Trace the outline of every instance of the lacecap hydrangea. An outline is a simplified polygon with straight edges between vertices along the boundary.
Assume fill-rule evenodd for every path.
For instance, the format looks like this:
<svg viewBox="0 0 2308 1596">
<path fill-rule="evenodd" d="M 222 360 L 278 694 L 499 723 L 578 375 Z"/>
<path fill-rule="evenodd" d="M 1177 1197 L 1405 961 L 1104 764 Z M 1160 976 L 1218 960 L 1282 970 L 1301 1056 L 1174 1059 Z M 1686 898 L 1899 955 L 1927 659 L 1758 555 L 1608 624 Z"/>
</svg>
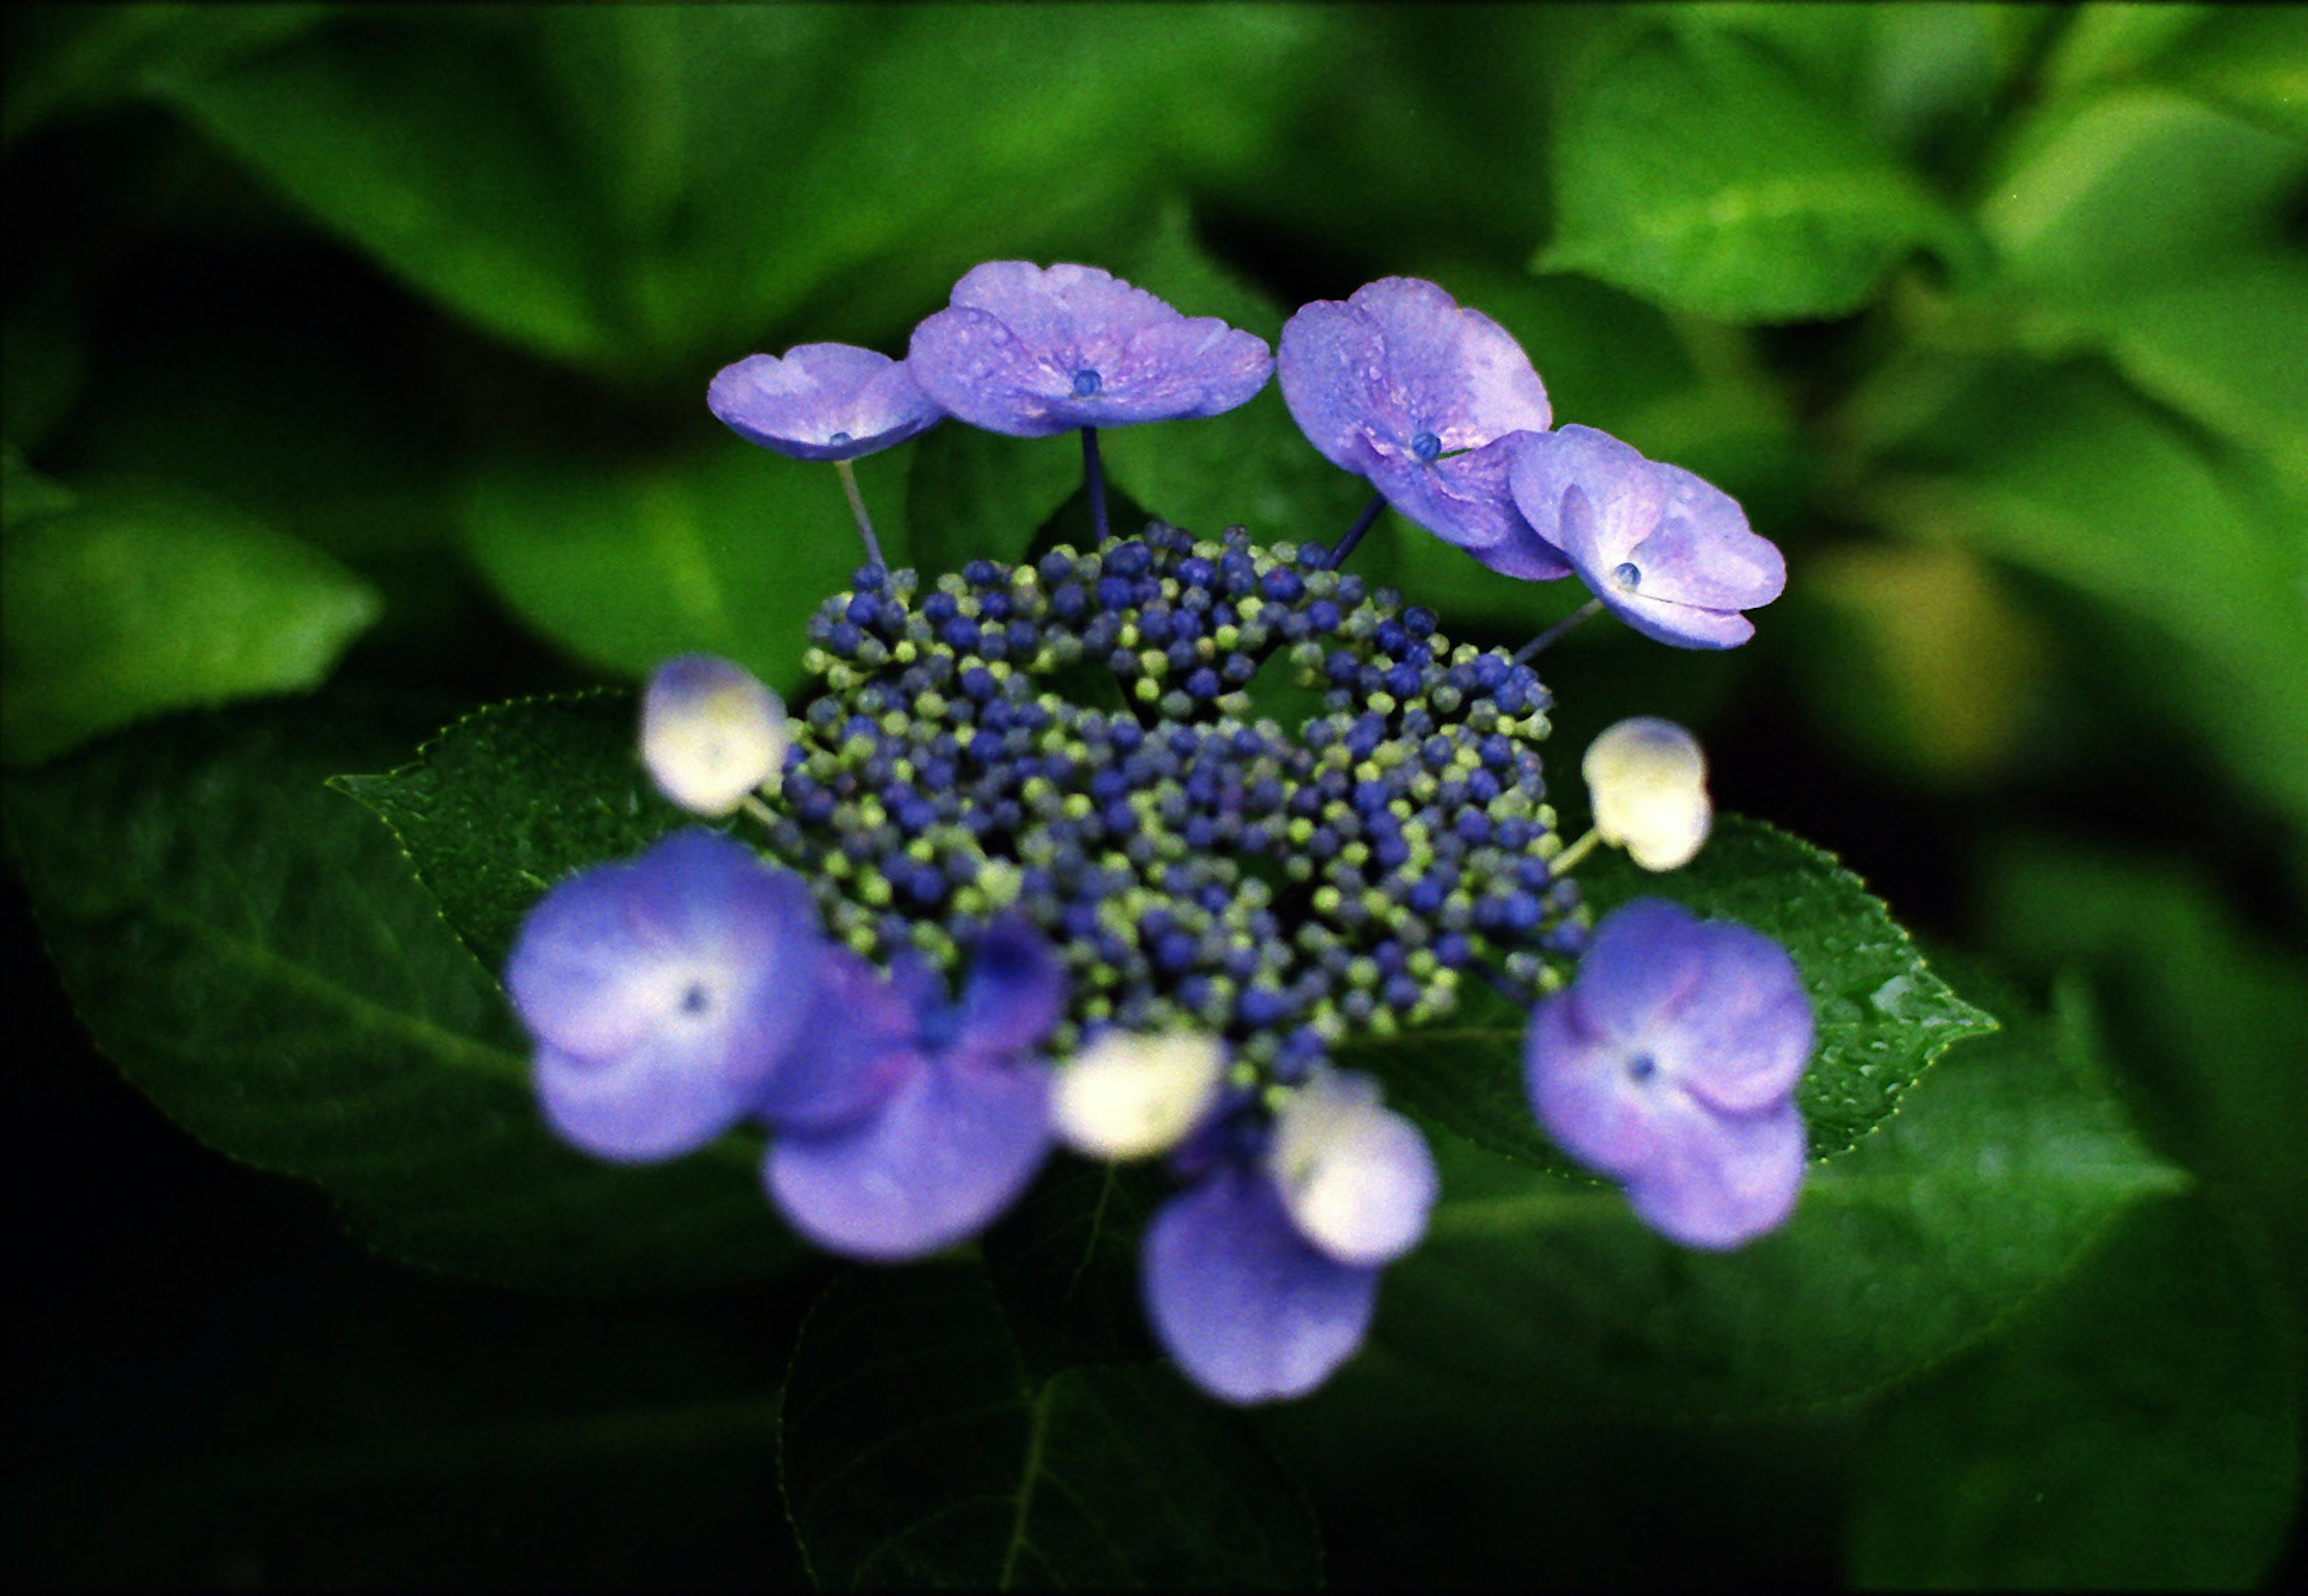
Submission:
<svg viewBox="0 0 2308 1596">
<path fill-rule="evenodd" d="M 1597 845 L 1621 845 L 1645 869 L 1679 866 L 1709 832 L 1703 758 L 1681 728 L 1646 719 L 1606 733 L 1586 764 L 1596 828 L 1566 843 L 1544 776 L 1551 698 L 1530 657 L 1451 638 L 1436 614 L 1340 566 L 1384 507 L 1510 575 L 1581 579 L 1638 631 L 1678 647 L 1730 647 L 1784 580 L 1778 554 L 1719 491 L 1584 426 L 1555 428 L 1543 383 L 1511 336 L 1432 283 L 1392 278 L 1292 317 L 1279 348 L 1083 265 L 978 266 L 915 332 L 904 359 L 822 343 L 738 361 L 712 382 L 712 412 L 748 441 L 841 470 L 868 558 L 808 622 L 805 688 L 792 711 L 732 664 L 693 656 L 668 661 L 645 694 L 641 750 L 660 792 L 721 829 L 699 827 L 559 883 L 529 914 L 506 970 L 547 1122 L 580 1148 L 625 1162 L 676 1157 L 746 1123 L 764 1130 L 763 1192 L 800 1234 L 840 1255 L 894 1263 L 962 1243 L 998 1220 L 1052 1156 L 1163 1160 L 1176 1186 L 1145 1229 L 1141 1280 L 1151 1329 L 1189 1378 L 1229 1402 L 1287 1399 L 1321 1385 L 1365 1339 L 1387 1266 L 1417 1247 L 1440 1190 L 1425 1137 L 1371 1078 L 1334 1061 L 1349 1043 L 1446 1021 L 1477 984 L 1530 1008 L 1525 1083 L 1540 1124 L 1569 1154 L 1621 1186 L 1643 1223 L 1687 1246 L 1738 1246 L 1785 1220 L 1803 1179 L 1802 1127 L 1792 1093 L 1811 1050 L 1810 1008 L 1791 962 L 1761 934 L 1642 899 L 1591 931 L 1572 869 Z M 1331 545 L 1152 525 L 1107 533 L 1098 429 L 1211 416 L 1250 400 L 1278 370 L 1287 406 L 1319 452 L 1374 485 L 1372 507 Z M 949 418 L 1022 438 L 1079 433 L 1095 537 L 933 576 L 883 563 L 849 463 Z M 1313 708 L 1287 723 L 1257 712 L 1252 683 L 1282 673 Z"/>
</svg>

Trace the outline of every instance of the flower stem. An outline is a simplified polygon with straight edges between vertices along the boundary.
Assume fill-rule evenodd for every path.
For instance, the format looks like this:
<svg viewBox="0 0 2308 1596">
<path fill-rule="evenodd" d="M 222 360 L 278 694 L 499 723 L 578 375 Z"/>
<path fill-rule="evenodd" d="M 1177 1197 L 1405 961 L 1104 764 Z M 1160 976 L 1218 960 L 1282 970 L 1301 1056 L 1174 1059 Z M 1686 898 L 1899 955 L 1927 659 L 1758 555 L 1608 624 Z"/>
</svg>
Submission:
<svg viewBox="0 0 2308 1596">
<path fill-rule="evenodd" d="M 777 818 L 774 813 L 756 794 L 747 793 L 740 801 L 740 805 L 746 813 L 766 828 L 773 828 Z"/>
<path fill-rule="evenodd" d="M 855 478 L 852 461 L 840 459 L 834 462 L 872 565 L 886 569 L 885 562 Z"/>
<path fill-rule="evenodd" d="M 1325 568 L 1334 570 L 1339 568 L 1374 523 L 1387 502 L 1382 493 L 1374 493 L 1372 500 L 1336 545 Z"/>
<path fill-rule="evenodd" d="M 1103 475 L 1095 427 L 1084 426 L 1081 431 L 1086 489 L 1089 496 L 1096 540 L 1101 544 L 1107 538 L 1108 524 Z"/>
<path fill-rule="evenodd" d="M 1590 828 L 1586 834 L 1547 862 L 1552 878 L 1559 879 L 1566 875 L 1600 844 L 1602 839 L 1598 829 Z"/>
<path fill-rule="evenodd" d="M 1515 663 L 1524 663 L 1574 628 L 1600 611 L 1604 601 L 1596 596 L 1516 651 L 1512 657 Z"/>
</svg>

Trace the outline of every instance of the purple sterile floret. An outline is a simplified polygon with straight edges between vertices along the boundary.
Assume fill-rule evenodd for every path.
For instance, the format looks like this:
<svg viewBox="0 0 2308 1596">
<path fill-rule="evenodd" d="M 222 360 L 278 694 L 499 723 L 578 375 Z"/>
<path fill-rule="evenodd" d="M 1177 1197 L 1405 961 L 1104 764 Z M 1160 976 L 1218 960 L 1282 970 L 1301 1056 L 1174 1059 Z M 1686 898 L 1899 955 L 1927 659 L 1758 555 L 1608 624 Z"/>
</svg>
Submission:
<svg viewBox="0 0 2308 1596">
<path fill-rule="evenodd" d="M 1380 1267 L 1342 1263 L 1313 1246 L 1295 1228 L 1272 1177 L 1254 1167 L 1224 1163 L 1163 1206 L 1148 1227 L 1142 1254 L 1143 1290 L 1155 1330 L 1174 1360 L 1201 1388 L 1229 1402 L 1250 1403 L 1294 1398 L 1319 1386 L 1361 1344 L 1374 1309 Z"/>
<path fill-rule="evenodd" d="M 1381 1105 L 1376 1084 L 1366 1077 L 1318 1068 L 1288 1095 L 1270 1128 L 1257 1124 L 1255 1111 L 1237 1098 L 1182 1146 L 1172 1163 L 1196 1183 L 1167 1203 L 1149 1227 L 1141 1259 L 1143 1292 L 1158 1337 L 1188 1377 L 1214 1395 L 1244 1404 L 1295 1397 L 1319 1385 L 1358 1348 L 1371 1319 L 1380 1270 L 1422 1239 L 1440 1185 L 1432 1155 L 1415 1126 Z"/>
<path fill-rule="evenodd" d="M 1365 286 L 1345 302 L 1317 302 L 1303 306 L 1282 330 L 1278 365 L 1285 403 L 1310 441 L 1331 462 L 1367 478 L 1397 511 L 1426 529 L 1515 575 L 1543 580 L 1570 574 L 1570 567 L 1552 551 L 1531 541 L 1510 491 L 1508 438 L 1549 426 L 1552 414 L 1543 383 L 1515 339 L 1481 313 L 1460 306 L 1442 287 L 1421 279 L 1391 277 Z"/>
<path fill-rule="evenodd" d="M 1717 1249 L 1736 1247 L 1774 1229 L 1791 1214 L 1804 1176 L 1805 1131 L 1793 1095 L 1815 1040 L 1812 1010 L 1793 961 L 1775 941 L 1744 926 L 1700 920 L 1673 902 L 1643 897 L 1615 910 L 1598 927 L 1574 982 L 1537 1007 L 1525 1044 L 1526 1083 L 1539 1122 L 1570 1154 L 1622 1184 L 1642 1223 L 1684 1245 Z"/>
<path fill-rule="evenodd" d="M 1034 1053 L 1063 1012 L 1066 980 L 1055 950 L 1024 922 L 1005 919 L 982 932 L 961 1000 L 948 1003 L 934 977 L 909 960 L 884 980 L 850 954 L 839 954 L 801 1062 L 762 1096 L 762 1107 L 775 1130 L 763 1173 L 773 1200 L 797 1229 L 823 1247 L 856 1257 L 890 1262 L 925 1256 L 976 1234 L 1021 1193 L 1051 1149 L 1050 1070 Z"/>
<path fill-rule="evenodd" d="M 709 386 L 708 405 L 715 416 L 748 441 L 796 459 L 823 461 L 852 459 L 902 442 L 943 420 L 946 413 L 917 384 L 906 364 L 866 348 L 834 342 L 796 346 L 783 358 L 759 353 L 720 369 Z"/>
<path fill-rule="evenodd" d="M 678 832 L 634 860 L 593 868 L 558 885 L 525 919 L 506 966 L 506 984 L 517 1013 L 535 1041 L 534 1079 L 547 1119 L 566 1140 L 603 1157 L 636 1162 L 666 1158 L 700 1146 L 733 1127 L 792 1052 L 814 1004 L 826 948 L 809 890 L 793 873 L 766 866 L 744 845 L 703 829 Z"/>
<path fill-rule="evenodd" d="M 1786 564 L 1777 546 L 1753 531 L 1736 502 L 1685 469 L 1649 460 L 1634 449 L 1600 431 L 1575 425 L 1515 441 L 1510 478 L 1514 499 L 1535 539 L 1566 558 L 1601 602 L 1632 627 L 1658 640 L 1680 647 L 1718 648 L 1736 646 L 1753 636 L 1753 625 L 1739 612 L 1772 602 L 1785 589 Z"/>
<path fill-rule="evenodd" d="M 1266 341 L 1211 317 L 1187 317 L 1158 297 L 1095 268 L 1063 263 L 1043 269 L 1025 261 L 982 263 L 955 286 L 949 307 L 925 319 L 913 333 L 906 363 L 924 390 L 959 418 L 986 430 L 1023 438 L 1176 418 L 1212 416 L 1246 403 L 1265 385 L 1274 367 Z"/>
</svg>

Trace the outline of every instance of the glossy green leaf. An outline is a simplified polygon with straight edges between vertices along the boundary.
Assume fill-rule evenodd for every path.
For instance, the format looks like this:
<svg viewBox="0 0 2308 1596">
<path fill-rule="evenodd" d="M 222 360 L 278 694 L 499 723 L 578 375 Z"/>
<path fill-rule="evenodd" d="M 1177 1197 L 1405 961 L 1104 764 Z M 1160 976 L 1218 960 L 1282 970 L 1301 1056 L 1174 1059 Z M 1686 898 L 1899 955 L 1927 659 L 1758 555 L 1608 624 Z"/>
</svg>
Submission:
<svg viewBox="0 0 2308 1596">
<path fill-rule="evenodd" d="M 1858 1452 L 1857 1487 L 1847 1538 L 1848 1579 L 1862 1589 L 2261 1589 L 2300 1499 L 2300 1389 L 2296 1366 L 2273 1352 L 2294 1336 L 2254 1248 L 2209 1197 L 2146 1206 L 2071 1280 L 2031 1309 L 2011 1333 L 1890 1399 L 1868 1417 Z"/>
<path fill-rule="evenodd" d="M 577 871 L 639 853 L 666 835 L 698 822 L 659 796 L 640 765 L 636 750 L 638 706 L 631 694 L 607 692 L 518 701 L 474 711 L 423 745 L 415 760 L 384 774 L 340 774 L 329 785 L 368 805 L 393 831 L 450 923 L 487 970 L 501 970 L 522 918 L 546 891 Z"/>
<path fill-rule="evenodd" d="M 356 712 L 333 703 L 174 719 L 124 735 L 4 787 L 11 836 L 59 975 L 99 1044 L 128 1079 L 192 1133 L 234 1159 L 314 1181 L 339 1200 L 358 1233 L 391 1254 L 436 1268 L 510 1281 L 588 1287 L 724 1282 L 762 1275 L 794 1257 L 797 1246 L 771 1216 L 743 1137 L 659 1167 L 618 1167 L 585 1159 L 547 1131 L 528 1088 L 526 1047 L 496 983 L 451 931 L 389 832 L 358 805 L 321 785 L 329 771 L 383 759 Z"/>
<path fill-rule="evenodd" d="M 316 550 L 220 504 L 159 490 L 116 488 L 85 492 L 68 508 L 22 519 L 9 528 L 0 562 L 0 753 L 12 764 L 44 759 L 105 731 L 168 709 L 316 687 L 349 644 L 377 618 L 380 602 L 370 586 Z"/>
<path fill-rule="evenodd" d="M 331 9 L 319 4 L 157 4 L 102 7 L 39 6 L 20 20 L 8 54 L 4 116 L 0 115 L 0 146 L 13 146 L 24 134 L 59 115 L 91 109 L 142 91 L 151 79 L 181 80 L 213 71 L 314 27 Z"/>
<path fill-rule="evenodd" d="M 1643 1231 L 1615 1188 L 1573 1181 L 1438 1137 L 1444 1193 L 1424 1244 L 1387 1273 L 1368 1369 L 1348 1369 L 1336 1401 L 1353 1403 L 1359 1384 L 1425 1392 L 1437 1414 L 1470 1401 L 1699 1414 L 1797 1408 L 1864 1394 L 1944 1359 L 1987 1333 L 2030 1294 L 2063 1274 L 2131 1202 L 2185 1180 L 2137 1140 L 2097 1077 L 2083 1015 L 2072 1011 L 1956 1051 L 1935 1065 L 1897 1114 L 1856 1146 L 1812 1167 L 1796 1214 L 1782 1230 L 1727 1255 L 1686 1250 Z"/>
<path fill-rule="evenodd" d="M 1641 37 L 1567 90 L 1555 137 L 1556 236 L 1535 263 L 1539 270 L 1580 270 L 1671 305 L 1732 321 L 1774 322 L 1845 315 L 1865 303 L 1889 269 L 1918 245 L 1959 249 L 1964 240 L 1942 209 L 1910 176 L 1872 146 L 1856 124 L 1811 96 L 1771 55 L 1734 34 L 1652 33 Z"/>
<path fill-rule="evenodd" d="M 1321 1541 L 1304 1500 L 1236 1415 L 1197 1394 L 1168 1369 L 1142 1366 L 1068 1368 L 1043 1377 L 1028 1374 L 985 1272 L 972 1260 L 891 1271 L 854 1271 L 836 1280 L 806 1319 L 781 1399 L 779 1482 L 813 1580 L 821 1588 L 1085 1586 L 1098 1588 L 1308 1587 L 1321 1577 Z"/>
<path fill-rule="evenodd" d="M 499 460 L 475 484 L 464 511 L 472 550 L 490 582 L 525 622 L 579 660 L 639 681 L 676 653 L 705 652 L 733 659 L 782 692 L 800 682 L 806 619 L 828 596 L 845 588 L 865 553 L 833 467 L 792 459 L 733 441 L 703 454 L 652 465 Z M 868 459 L 857 473 L 887 558 L 901 565 L 908 545 L 895 489 L 898 468 Z"/>
<path fill-rule="evenodd" d="M 1634 897 L 1658 896 L 1684 904 L 1703 917 L 1739 922 L 1771 936 L 1787 947 L 1800 970 L 1818 1022 L 1818 1051 L 1797 1091 L 1814 1158 L 1847 1150 L 1890 1115 L 1934 1058 L 1955 1042 L 1994 1029 L 1994 1019 L 1959 997 L 1931 969 L 1882 904 L 1829 854 L 1760 822 L 1726 815 L 1695 861 L 1679 871 L 1651 876 L 1612 852 L 1589 860 L 1579 875 L 1598 917 Z M 1522 1082 L 1522 1046 L 1529 1017 L 1504 999 L 1486 992 L 1470 1000 L 1459 1021 L 1388 1041 L 1345 1043 L 1339 1057 L 1381 1072 L 1400 1107 L 1494 1152 L 1557 1171 L 1568 1168 L 1535 1126 Z"/>
</svg>

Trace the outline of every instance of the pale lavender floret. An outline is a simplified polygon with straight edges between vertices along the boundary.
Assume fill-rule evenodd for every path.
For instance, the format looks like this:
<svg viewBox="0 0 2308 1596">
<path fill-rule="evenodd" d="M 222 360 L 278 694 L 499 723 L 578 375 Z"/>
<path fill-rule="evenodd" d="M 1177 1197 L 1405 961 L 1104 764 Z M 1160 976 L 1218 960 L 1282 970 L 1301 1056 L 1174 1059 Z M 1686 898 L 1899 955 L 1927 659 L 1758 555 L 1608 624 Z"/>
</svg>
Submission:
<svg viewBox="0 0 2308 1596">
<path fill-rule="evenodd" d="M 872 350 L 837 342 L 796 346 L 782 357 L 756 354 L 720 369 L 709 386 L 708 406 L 716 417 L 750 442 L 796 459 L 822 461 L 852 459 L 902 442 L 943 420 L 946 412 L 922 391 L 905 364 Z"/>
<path fill-rule="evenodd" d="M 547 1119 L 565 1139 L 602 1157 L 629 1161 L 659 1160 L 704 1146 L 741 1120 L 794 1047 L 814 1003 L 825 948 L 811 895 L 797 876 L 766 866 L 744 845 L 703 829 L 677 833 L 634 860 L 591 869 L 557 886 L 525 919 L 506 966 L 506 985 L 519 1016 L 535 1041 L 534 1080 Z"/>
<path fill-rule="evenodd" d="M 1804 1174 L 1804 1128 L 1792 1094 L 1813 1051 L 1815 1023 L 1794 963 L 1775 941 L 1743 925 L 1700 921 L 1678 905 L 1647 897 L 1623 905 L 1598 927 L 1573 983 L 1537 1006 L 1525 1045 L 1526 1082 L 1539 1122 L 1567 1153 L 1622 1185 L 1642 1223 L 1677 1242 L 1714 1250 L 1737 1247 L 1779 1226 L 1792 1211 Z"/>
<path fill-rule="evenodd" d="M 772 1199 L 798 1230 L 824 1247 L 854 1257 L 891 1262 L 924 1256 L 975 1235 L 1022 1192 L 1050 1151 L 1050 1069 L 1033 1053 L 1063 1014 L 1066 978 L 1054 948 L 1023 922 L 1004 921 L 983 932 L 961 999 L 950 1004 L 934 978 L 909 963 L 884 981 L 851 954 L 838 953 L 800 1062 L 761 1099 L 774 1134 L 763 1172 Z"/>
<path fill-rule="evenodd" d="M 913 333 L 906 362 L 923 390 L 969 425 L 1013 436 L 1039 437 L 1073 430 L 1218 415 L 1247 402 L 1265 385 L 1274 367 L 1266 341 L 1213 317 L 1186 317 L 1158 297 L 1095 268 L 1063 263 L 1044 269 L 1025 262 L 989 262 L 972 270 L 955 285 L 950 306 L 923 320 Z"/>
<path fill-rule="evenodd" d="M 1543 383 L 1515 339 L 1481 313 L 1460 306 L 1442 288 L 1421 279 L 1389 278 L 1366 285 L 1344 302 L 1318 301 L 1302 307 L 1282 330 L 1278 365 L 1285 403 L 1312 443 L 1331 462 L 1367 478 L 1398 511 L 1432 533 L 1515 575 L 1545 580 L 1570 574 L 1570 568 L 1551 549 L 1532 541 L 1510 493 L 1507 439 L 1549 426 L 1552 414 Z"/>
<path fill-rule="evenodd" d="M 1143 1291 L 1157 1335 L 1182 1370 L 1202 1389 L 1230 1402 L 1252 1403 L 1297 1397 L 1322 1383 L 1358 1348 L 1370 1325 L 1381 1270 L 1422 1239 L 1440 1185 L 1431 1154 L 1415 1126 L 1380 1105 L 1375 1082 L 1325 1068 L 1292 1094 L 1270 1128 L 1250 1124 L 1253 1111 L 1238 1103 L 1182 1148 L 1176 1163 L 1196 1183 L 1165 1205 L 1148 1229 L 1141 1261 Z"/>
<path fill-rule="evenodd" d="M 1683 648 L 1732 648 L 1753 636 L 1753 625 L 1739 612 L 1770 603 L 1785 589 L 1786 564 L 1777 546 L 1753 531 L 1736 502 L 1687 470 L 1647 459 L 1636 450 L 1593 428 L 1570 425 L 1516 440 L 1510 478 L 1514 498 L 1536 540 L 1565 557 L 1603 604 L 1629 625 L 1657 640 Z"/>
</svg>

